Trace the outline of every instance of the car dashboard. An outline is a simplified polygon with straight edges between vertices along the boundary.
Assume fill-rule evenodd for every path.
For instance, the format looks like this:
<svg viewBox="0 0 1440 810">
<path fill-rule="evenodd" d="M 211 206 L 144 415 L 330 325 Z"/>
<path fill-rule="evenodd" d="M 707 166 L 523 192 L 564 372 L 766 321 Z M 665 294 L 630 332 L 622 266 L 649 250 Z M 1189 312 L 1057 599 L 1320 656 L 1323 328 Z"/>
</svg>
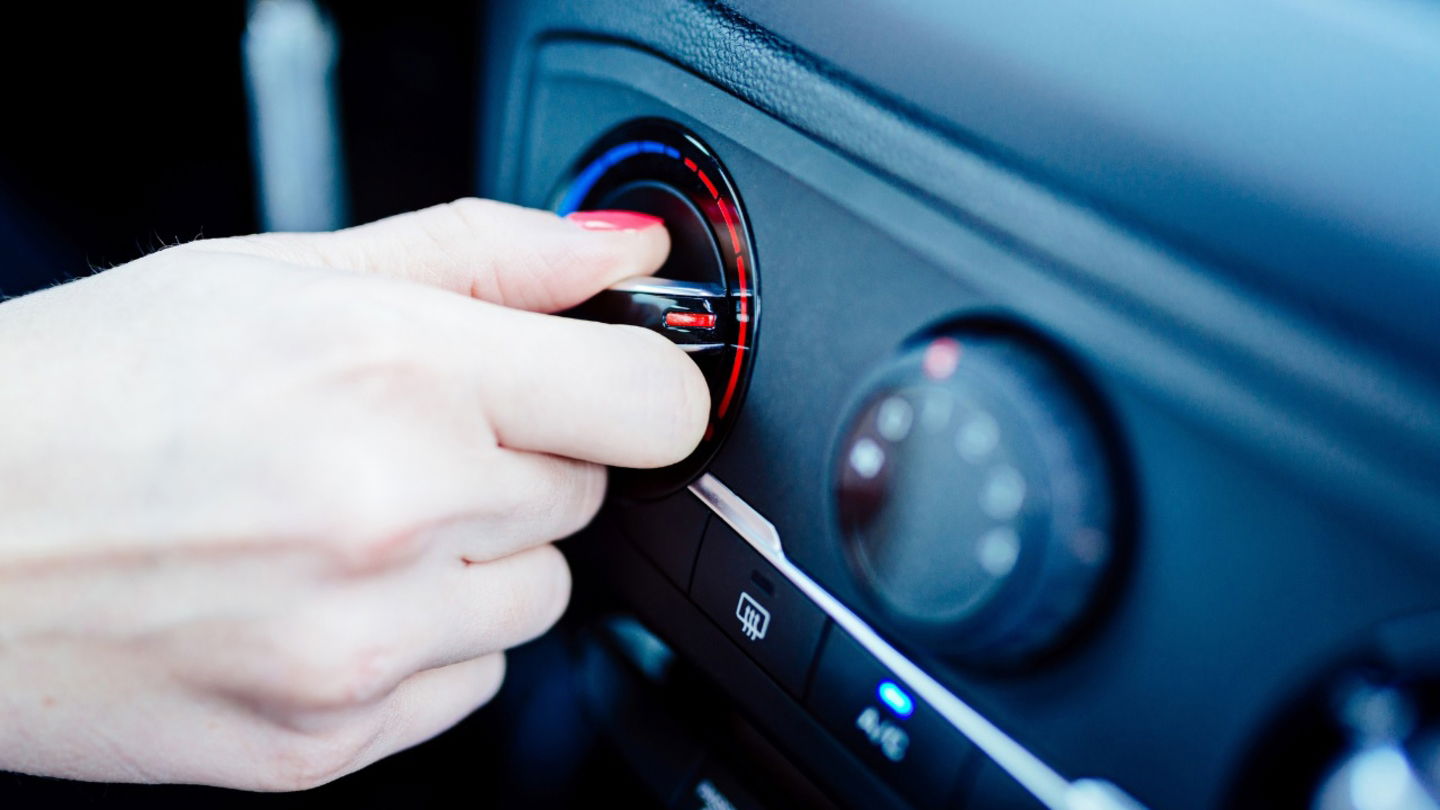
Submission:
<svg viewBox="0 0 1440 810">
<path fill-rule="evenodd" d="M 577 571 L 605 596 L 582 629 L 627 677 L 588 693 L 611 738 L 666 806 L 1007 807 L 1364 807 L 1370 791 L 1402 790 L 1366 769 L 1381 750 L 1401 757 L 1415 789 L 1435 800 L 1436 519 L 1436 256 L 1436 123 L 1422 87 L 1440 52 L 1417 38 L 1438 21 L 1420 6 L 1250 4 L 955 7 L 935 3 L 781 5 L 741 2 L 499 4 L 488 33 L 481 193 L 554 211 L 623 206 L 664 216 L 680 251 L 657 275 L 690 290 L 630 291 L 626 302 L 648 301 L 650 325 L 691 349 L 712 383 L 712 427 L 692 463 L 657 473 L 616 473 L 602 518 L 568 545 Z M 698 701 L 726 707 L 725 720 L 660 722 Z"/>
<path fill-rule="evenodd" d="M 552 632 L 507 654 L 508 677 L 497 698 L 442 736 L 311 791 L 267 795 L 193 786 L 101 785 L 0 773 L 0 805 L 212 808 L 415 807 L 906 810 L 1440 810 L 1440 18 L 1440 7 L 1415 0 L 1212 0 L 1206 3 L 677 0 L 421 0 L 403 7 L 325 0 L 95 6 L 80 25 L 68 6 L 11 28 L 12 116 L 0 135 L 0 241 L 7 249 L 5 294 L 20 294 L 196 236 L 327 229 L 475 195 L 558 212 L 626 208 L 662 218 L 672 241 L 669 259 L 654 275 L 625 280 L 563 315 L 646 327 L 676 342 L 709 383 L 710 422 L 692 455 L 661 470 L 610 470 L 606 502 L 590 527 L 558 544 L 574 573 L 571 606 Z M 303 33 L 256 23 L 280 9 Z"/>
</svg>

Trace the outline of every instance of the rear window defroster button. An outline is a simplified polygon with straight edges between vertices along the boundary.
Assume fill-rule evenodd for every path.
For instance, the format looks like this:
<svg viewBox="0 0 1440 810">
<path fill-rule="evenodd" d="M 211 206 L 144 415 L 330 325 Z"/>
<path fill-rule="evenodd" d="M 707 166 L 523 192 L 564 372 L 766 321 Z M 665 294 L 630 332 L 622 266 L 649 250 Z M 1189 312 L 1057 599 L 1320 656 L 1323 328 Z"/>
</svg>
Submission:
<svg viewBox="0 0 1440 810">
<path fill-rule="evenodd" d="M 706 530 L 691 585 L 691 598 L 729 637 L 797 699 L 803 698 L 806 678 L 815 657 L 827 619 L 822 611 L 782 576 L 723 521 L 712 519 Z"/>
</svg>

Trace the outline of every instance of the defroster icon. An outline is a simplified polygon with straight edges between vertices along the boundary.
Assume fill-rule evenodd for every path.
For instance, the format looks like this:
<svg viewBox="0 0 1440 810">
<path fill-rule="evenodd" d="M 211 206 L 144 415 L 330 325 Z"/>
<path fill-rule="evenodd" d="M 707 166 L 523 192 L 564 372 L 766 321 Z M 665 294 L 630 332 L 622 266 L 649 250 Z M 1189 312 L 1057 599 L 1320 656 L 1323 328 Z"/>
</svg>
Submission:
<svg viewBox="0 0 1440 810">
<path fill-rule="evenodd" d="M 770 612 L 755 599 L 746 592 L 741 592 L 735 614 L 741 625 L 742 632 L 752 641 L 757 641 L 765 637 L 770 619 Z"/>
</svg>

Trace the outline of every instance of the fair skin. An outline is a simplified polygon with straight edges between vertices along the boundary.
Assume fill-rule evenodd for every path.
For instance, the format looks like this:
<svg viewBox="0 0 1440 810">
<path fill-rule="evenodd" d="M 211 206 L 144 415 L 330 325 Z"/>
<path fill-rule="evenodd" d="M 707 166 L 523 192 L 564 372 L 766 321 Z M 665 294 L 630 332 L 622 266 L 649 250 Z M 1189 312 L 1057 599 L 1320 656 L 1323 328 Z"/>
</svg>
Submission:
<svg viewBox="0 0 1440 810">
<path fill-rule="evenodd" d="M 584 224 L 496 202 L 464 200 L 333 234 L 268 235 L 192 242 L 74 282 L 0 304 L 0 638 L 0 769 L 91 780 L 208 784 L 258 790 L 299 790 L 329 781 L 447 729 L 493 696 L 503 678 L 503 650 L 544 633 L 569 599 L 570 572 L 552 544 L 588 523 L 604 497 L 606 465 L 655 468 L 684 458 L 701 438 L 708 411 L 708 392 L 695 364 L 661 337 L 638 329 L 554 317 L 620 278 L 654 272 L 670 247 L 657 223 Z"/>
</svg>

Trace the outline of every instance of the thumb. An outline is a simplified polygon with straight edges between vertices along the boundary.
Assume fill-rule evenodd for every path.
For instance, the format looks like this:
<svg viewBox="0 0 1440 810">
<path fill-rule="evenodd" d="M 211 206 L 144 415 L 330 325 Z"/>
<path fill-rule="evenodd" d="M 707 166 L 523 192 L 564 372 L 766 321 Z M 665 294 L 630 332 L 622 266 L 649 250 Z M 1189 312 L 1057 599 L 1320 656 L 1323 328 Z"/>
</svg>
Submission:
<svg viewBox="0 0 1440 810">
<path fill-rule="evenodd" d="M 550 313 L 574 306 L 614 282 L 627 277 L 652 274 L 663 264 L 671 243 L 660 219 L 632 212 L 579 212 L 563 219 L 550 212 L 481 199 L 467 198 L 331 233 L 275 233 L 207 241 L 206 248 L 231 250 L 294 263 L 348 269 L 420 282 L 509 307 Z"/>
</svg>

